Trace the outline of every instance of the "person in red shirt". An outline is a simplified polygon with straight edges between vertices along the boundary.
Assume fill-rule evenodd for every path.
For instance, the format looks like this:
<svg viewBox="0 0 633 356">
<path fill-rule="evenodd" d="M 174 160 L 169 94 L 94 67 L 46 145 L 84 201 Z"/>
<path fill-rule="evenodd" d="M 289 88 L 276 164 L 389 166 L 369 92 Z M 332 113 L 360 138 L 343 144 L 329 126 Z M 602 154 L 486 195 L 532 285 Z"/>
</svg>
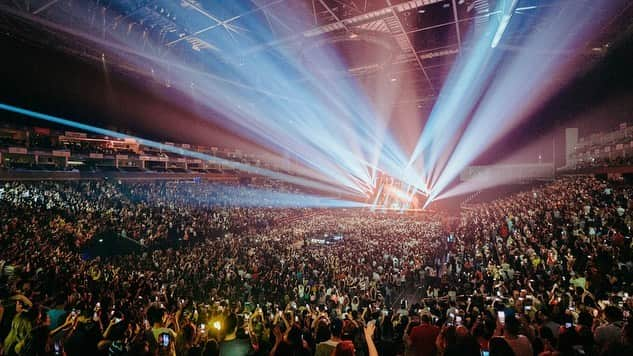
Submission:
<svg viewBox="0 0 633 356">
<path fill-rule="evenodd" d="M 614 234 L 612 240 L 613 245 L 621 248 L 624 247 L 625 242 L 624 240 L 624 236 L 620 233 L 616 231 L 614 231 Z"/>
<path fill-rule="evenodd" d="M 436 339 L 440 331 L 438 327 L 431 325 L 431 319 L 427 314 L 421 316 L 421 324 L 412 329 L 407 339 L 407 344 L 413 348 L 414 355 L 419 356 L 435 356 L 437 352 L 436 343 Z"/>
<path fill-rule="evenodd" d="M 505 239 L 507 239 L 509 235 L 509 230 L 506 224 L 504 224 L 500 227 L 499 232 L 500 236 L 504 238 Z"/>
</svg>

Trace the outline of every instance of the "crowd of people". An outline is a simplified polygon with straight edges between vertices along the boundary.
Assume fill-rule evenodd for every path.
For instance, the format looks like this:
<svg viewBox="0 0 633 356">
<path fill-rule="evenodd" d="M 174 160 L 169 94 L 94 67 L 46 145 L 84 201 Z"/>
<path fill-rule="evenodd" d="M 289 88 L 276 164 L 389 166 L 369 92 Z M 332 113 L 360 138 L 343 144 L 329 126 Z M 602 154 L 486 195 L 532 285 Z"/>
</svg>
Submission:
<svg viewBox="0 0 633 356">
<path fill-rule="evenodd" d="M 586 159 L 577 163 L 575 169 L 580 170 L 592 168 L 608 167 L 621 166 L 629 166 L 633 163 L 633 159 L 629 156 L 621 155 L 623 156 L 618 155 L 618 156 L 610 158 L 606 157 L 598 158 Z"/>
<path fill-rule="evenodd" d="M 82 181 L 64 182 L 5 182 L 0 187 L 0 335 L 4 355 L 454 355 L 600 355 L 633 354 L 633 323 L 626 322 L 633 307 L 631 237 L 631 187 L 584 177 L 567 177 L 522 193 L 469 207 L 455 220 L 442 213 L 384 213 L 361 209 L 276 207 L 276 195 L 260 195 L 257 189 L 228 188 L 210 183 Z M 119 238 L 135 241 L 141 247 L 137 253 L 97 257 L 86 255 L 84 247 L 105 231 L 115 231 Z M 325 244 L 323 236 L 339 236 Z"/>
</svg>

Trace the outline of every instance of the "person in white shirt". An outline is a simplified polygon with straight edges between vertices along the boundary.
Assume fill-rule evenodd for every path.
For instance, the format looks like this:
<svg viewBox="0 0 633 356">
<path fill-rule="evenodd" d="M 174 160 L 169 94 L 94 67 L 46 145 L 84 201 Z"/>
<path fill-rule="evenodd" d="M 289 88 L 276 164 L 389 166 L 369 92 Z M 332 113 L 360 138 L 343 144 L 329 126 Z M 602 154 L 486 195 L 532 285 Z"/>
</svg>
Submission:
<svg viewBox="0 0 633 356">
<path fill-rule="evenodd" d="M 342 340 L 341 338 L 342 332 L 343 322 L 339 319 L 333 319 L 329 326 L 331 335 L 330 339 L 326 340 L 317 344 L 316 349 L 315 356 L 330 356 L 337 346 Z"/>
</svg>

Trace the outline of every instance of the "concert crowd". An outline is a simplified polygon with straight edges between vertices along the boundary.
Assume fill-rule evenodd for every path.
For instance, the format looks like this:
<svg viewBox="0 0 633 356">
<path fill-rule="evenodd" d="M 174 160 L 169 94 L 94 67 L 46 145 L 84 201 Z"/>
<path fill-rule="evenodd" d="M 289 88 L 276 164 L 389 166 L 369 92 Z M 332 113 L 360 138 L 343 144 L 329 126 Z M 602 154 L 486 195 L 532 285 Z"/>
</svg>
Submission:
<svg viewBox="0 0 633 356">
<path fill-rule="evenodd" d="M 335 208 L 276 208 L 273 195 L 261 201 L 256 189 L 227 189 L 219 184 L 200 182 L 119 182 L 115 181 L 5 182 L 0 184 L 0 341 L 3 355 L 474 355 L 633 355 L 633 323 L 629 322 L 632 300 L 633 267 L 631 229 L 633 187 L 588 177 L 564 177 L 543 186 L 466 208 L 453 219 L 449 213 L 404 213 Z M 118 255 L 96 255 L 86 247 L 103 239 L 123 240 L 135 246 L 135 252 Z M 245 199 L 256 203 L 239 207 Z"/>
</svg>

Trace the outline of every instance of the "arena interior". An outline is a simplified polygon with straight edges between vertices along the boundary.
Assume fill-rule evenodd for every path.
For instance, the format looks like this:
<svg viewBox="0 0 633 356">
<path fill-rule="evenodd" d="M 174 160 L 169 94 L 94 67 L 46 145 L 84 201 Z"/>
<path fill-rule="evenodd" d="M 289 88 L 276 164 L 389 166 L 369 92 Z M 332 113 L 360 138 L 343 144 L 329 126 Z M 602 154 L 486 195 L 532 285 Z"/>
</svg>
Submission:
<svg viewBox="0 0 633 356">
<path fill-rule="evenodd" d="M 365 356 L 633 356 L 633 0 L 0 0 L 0 355 Z"/>
</svg>

